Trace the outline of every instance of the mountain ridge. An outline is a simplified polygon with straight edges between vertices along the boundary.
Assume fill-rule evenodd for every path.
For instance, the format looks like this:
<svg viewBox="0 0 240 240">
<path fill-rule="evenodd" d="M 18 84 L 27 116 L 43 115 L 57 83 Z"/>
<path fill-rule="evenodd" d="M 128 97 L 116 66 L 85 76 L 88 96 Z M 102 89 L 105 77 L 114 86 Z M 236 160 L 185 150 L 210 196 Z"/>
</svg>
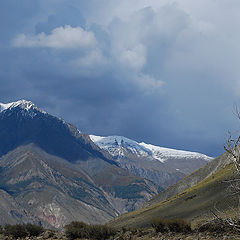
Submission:
<svg viewBox="0 0 240 240">
<path fill-rule="evenodd" d="M 168 187 L 176 182 L 186 175 L 192 172 L 206 164 L 213 159 L 203 154 L 194 152 L 173 149 L 156 146 L 150 144 L 142 143 L 144 142 L 139 143 L 133 140 L 120 136 L 111 136 L 105 137 L 90 135 L 91 140 L 96 144 L 102 149 L 108 152 L 116 161 L 120 166 L 128 170 L 136 175 L 146 178 L 154 182 L 164 188 Z"/>
<path fill-rule="evenodd" d="M 0 112 L 0 122 L 2 123 L 0 126 L 0 157 L 19 145 L 34 142 L 48 152 L 65 158 L 71 161 L 75 161 L 79 158 L 83 160 L 86 159 L 89 154 L 103 159 L 116 165 L 116 164 L 109 156 L 105 157 L 105 152 L 102 152 L 89 138 L 87 134 L 83 134 L 74 126 L 62 119 L 51 115 L 37 107 L 32 102 L 24 100 L 5 104 L 7 107 Z M 58 139 L 58 145 L 54 144 Z M 71 148 L 71 151 L 67 150 Z"/>
<path fill-rule="evenodd" d="M 163 147 L 158 146 L 151 144 L 150 144 L 143 142 L 137 142 L 128 138 L 121 136 L 114 136 L 116 135 L 103 137 L 103 136 L 90 135 L 91 140 L 97 144 L 100 148 L 101 147 L 105 149 L 108 149 L 108 144 L 110 148 L 114 143 L 115 145 L 120 146 L 125 143 L 127 143 L 129 147 L 132 147 L 132 151 L 136 150 L 137 151 L 138 150 L 140 154 L 147 156 L 146 154 L 150 154 L 151 155 L 156 159 L 162 162 L 166 161 L 167 156 L 168 157 L 180 157 L 178 156 L 193 158 L 200 157 L 206 160 L 207 161 L 211 161 L 213 158 L 201 153 L 188 151 L 184 150 L 180 150 Z M 113 151 L 111 155 L 116 156 Z"/>
</svg>

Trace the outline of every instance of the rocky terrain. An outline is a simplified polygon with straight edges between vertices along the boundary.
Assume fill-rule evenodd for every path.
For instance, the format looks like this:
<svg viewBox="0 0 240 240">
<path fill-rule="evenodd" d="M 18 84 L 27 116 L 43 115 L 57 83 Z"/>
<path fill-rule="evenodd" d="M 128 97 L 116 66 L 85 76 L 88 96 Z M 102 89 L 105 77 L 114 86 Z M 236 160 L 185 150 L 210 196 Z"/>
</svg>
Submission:
<svg viewBox="0 0 240 240">
<path fill-rule="evenodd" d="M 234 233 L 219 233 L 205 232 L 201 233 L 197 232 L 187 233 L 175 233 L 171 232 L 167 233 L 157 233 L 152 229 L 145 229 L 141 230 L 131 231 L 126 231 L 125 233 L 120 231 L 112 240 L 123 240 L 121 239 L 128 240 L 217 240 L 221 239 L 228 240 L 236 240 L 240 239 L 240 234 Z"/>
<path fill-rule="evenodd" d="M 226 240 L 239 240 L 240 238 L 240 234 L 238 234 L 233 232 L 225 233 L 209 232 L 197 233 L 199 232 L 185 233 L 157 233 L 152 229 L 141 229 L 143 230 L 127 231 L 120 231 L 113 237 L 107 238 L 110 240 L 217 240 L 221 239 Z M 47 230 L 47 231 L 36 237 L 29 237 L 21 238 L 21 240 L 68 240 L 68 239 L 64 233 Z M 2 234 L 0 234 L 0 240 L 14 240 L 16 239 L 10 236 L 5 236 Z"/>
</svg>

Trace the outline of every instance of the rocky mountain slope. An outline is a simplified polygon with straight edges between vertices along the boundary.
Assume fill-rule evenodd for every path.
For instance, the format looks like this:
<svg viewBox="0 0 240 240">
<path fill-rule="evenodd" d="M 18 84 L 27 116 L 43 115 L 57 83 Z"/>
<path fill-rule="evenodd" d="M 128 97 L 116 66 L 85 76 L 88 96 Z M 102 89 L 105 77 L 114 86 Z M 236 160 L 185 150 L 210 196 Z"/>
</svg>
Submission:
<svg viewBox="0 0 240 240">
<path fill-rule="evenodd" d="M 88 135 L 81 133 L 77 128 L 66 122 L 43 111 L 29 101 L 22 100 L 7 104 L 0 104 L 0 189 L 1 193 L 0 200 L 0 207 L 1 211 L 0 224 L 13 223 L 22 223 L 31 222 L 41 224 L 48 227 L 61 228 L 72 220 L 80 220 L 90 223 L 103 223 L 120 214 L 135 209 L 151 198 L 159 192 L 158 186 L 148 180 L 138 177 L 119 167 L 112 157 L 92 142 Z"/>
<path fill-rule="evenodd" d="M 235 178 L 236 169 L 230 161 L 227 154 L 223 154 L 223 155 L 207 164 L 207 165 L 201 168 L 190 175 L 184 178 L 176 184 L 170 187 L 147 203 L 142 208 L 127 214 L 124 214 L 110 223 L 115 227 L 138 226 L 148 226 L 153 218 L 163 218 L 167 219 L 176 218 L 182 218 L 192 222 L 192 225 L 195 225 L 202 221 L 205 221 L 214 217 L 213 212 L 218 213 L 223 213 L 223 216 L 234 214 L 234 209 L 238 207 L 239 196 L 230 192 L 230 185 L 229 181 Z"/>
<path fill-rule="evenodd" d="M 212 160 L 212 158 L 200 153 L 165 148 L 144 143 L 139 143 L 130 139 L 120 136 L 115 136 L 103 137 L 92 135 L 90 135 L 91 140 L 96 144 L 102 149 L 106 151 L 118 162 L 120 166 L 126 169 L 136 175 L 148 179 L 165 188 L 173 184 L 186 175 L 189 174 L 207 163 Z"/>
</svg>

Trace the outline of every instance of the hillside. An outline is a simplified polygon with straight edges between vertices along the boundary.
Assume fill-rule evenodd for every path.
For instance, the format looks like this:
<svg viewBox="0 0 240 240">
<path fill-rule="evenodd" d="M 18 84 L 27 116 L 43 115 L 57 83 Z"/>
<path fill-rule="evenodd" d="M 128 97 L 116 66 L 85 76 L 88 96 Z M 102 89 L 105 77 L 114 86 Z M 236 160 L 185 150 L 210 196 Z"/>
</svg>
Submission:
<svg viewBox="0 0 240 240">
<path fill-rule="evenodd" d="M 218 171 L 223 168 L 228 164 L 230 163 L 230 161 L 226 153 L 211 161 L 207 164 L 194 172 L 185 177 L 173 185 L 168 188 L 152 199 L 150 201 L 146 202 L 145 206 L 149 206 L 162 201 L 166 200 L 171 197 L 178 194 L 191 187 L 192 187 L 200 182 Z"/>
<path fill-rule="evenodd" d="M 213 217 L 210 211 L 217 209 L 221 211 L 229 211 L 229 206 L 238 207 L 238 196 L 229 194 L 229 184 L 226 180 L 233 179 L 235 172 L 235 170 L 231 164 L 220 167 L 220 162 L 226 160 L 226 155 L 224 155 L 219 158 L 214 161 L 218 163 L 219 168 L 215 165 L 216 167 L 211 175 L 208 171 L 210 167 L 206 166 L 200 169 L 191 175 L 182 180 L 188 183 L 188 179 L 193 179 L 205 171 L 207 176 L 204 180 L 197 181 L 197 184 L 190 187 L 183 191 L 179 190 L 176 194 L 165 200 L 167 195 L 170 191 L 169 189 L 164 192 L 151 201 L 146 204 L 145 207 L 127 214 L 122 215 L 109 223 L 116 227 L 140 227 L 148 226 L 153 218 L 164 218 L 168 219 L 175 218 L 182 218 L 192 222 L 193 226 L 204 219 L 207 219 Z M 180 182 L 177 186 L 181 186 Z M 212 167 L 211 163 L 209 163 Z"/>
</svg>

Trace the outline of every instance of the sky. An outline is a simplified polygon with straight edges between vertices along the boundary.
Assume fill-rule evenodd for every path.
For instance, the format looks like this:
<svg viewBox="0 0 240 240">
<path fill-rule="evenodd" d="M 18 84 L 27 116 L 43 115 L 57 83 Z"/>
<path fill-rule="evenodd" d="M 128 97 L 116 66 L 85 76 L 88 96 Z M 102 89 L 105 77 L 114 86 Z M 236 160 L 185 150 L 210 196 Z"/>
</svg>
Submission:
<svg viewBox="0 0 240 240">
<path fill-rule="evenodd" d="M 102 136 L 121 135 L 140 142 L 150 143 L 161 146 L 201 152 L 215 157 L 224 152 L 223 148 L 229 131 L 237 135 L 239 131 L 239 121 L 233 113 L 234 108 L 240 105 L 240 0 L 232 0 L 105 0 L 0 0 L 0 102 L 6 103 L 21 99 L 30 100 L 43 109 L 54 115 L 58 116 L 75 125 L 83 132 Z"/>
</svg>

